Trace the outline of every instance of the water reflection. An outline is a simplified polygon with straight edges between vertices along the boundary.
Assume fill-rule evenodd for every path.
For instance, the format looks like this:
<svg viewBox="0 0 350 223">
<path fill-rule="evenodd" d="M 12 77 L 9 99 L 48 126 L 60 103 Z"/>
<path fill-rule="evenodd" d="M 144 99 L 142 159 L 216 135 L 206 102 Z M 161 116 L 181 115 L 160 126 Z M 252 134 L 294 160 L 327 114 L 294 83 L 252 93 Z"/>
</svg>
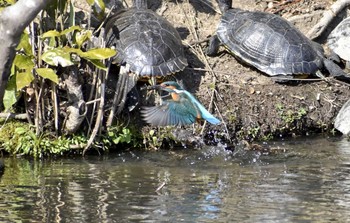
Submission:
<svg viewBox="0 0 350 223">
<path fill-rule="evenodd" d="M 0 184 L 0 222 L 27 221 L 32 222 L 190 222 L 346 222 L 350 217 L 350 143 L 346 140 L 332 140 L 319 138 L 310 140 L 295 140 L 291 142 L 281 142 L 274 144 L 286 150 L 288 152 L 270 156 L 264 156 L 253 152 L 233 153 L 218 147 L 211 147 L 200 150 L 186 150 L 140 153 L 127 152 L 113 156 L 38 161 L 10 158 L 5 159 L 6 169 Z M 159 191 L 155 191 L 162 183 L 164 185 Z"/>
</svg>

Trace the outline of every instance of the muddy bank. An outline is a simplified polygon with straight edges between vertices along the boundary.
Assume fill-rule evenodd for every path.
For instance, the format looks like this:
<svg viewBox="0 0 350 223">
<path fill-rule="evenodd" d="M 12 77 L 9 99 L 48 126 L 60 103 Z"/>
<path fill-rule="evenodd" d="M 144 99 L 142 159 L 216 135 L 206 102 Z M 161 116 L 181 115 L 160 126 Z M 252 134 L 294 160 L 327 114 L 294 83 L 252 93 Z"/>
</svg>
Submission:
<svg viewBox="0 0 350 223">
<path fill-rule="evenodd" d="M 206 124 L 205 131 L 207 135 L 222 138 L 236 139 L 265 140 L 281 136 L 305 135 L 315 132 L 332 132 L 334 119 L 341 107 L 350 97 L 349 86 L 333 81 L 328 82 L 322 81 L 292 81 L 285 83 L 277 83 L 267 76 L 253 68 L 237 60 L 222 48 L 218 57 L 207 57 L 204 53 L 208 43 L 193 44 L 209 37 L 213 34 L 220 18 L 219 9 L 215 1 L 204 1 L 200 4 L 196 1 L 188 1 L 168 2 L 152 1 L 151 8 L 168 19 L 178 30 L 186 47 L 186 53 L 189 63 L 189 67 L 169 78 L 178 80 L 189 91 L 196 95 L 198 99 L 218 117 L 223 120 L 222 124 L 215 126 Z M 289 19 L 305 33 L 320 19 L 324 10 L 328 9 L 333 1 L 301 1 L 288 5 L 270 5 L 269 11 L 277 10 L 279 14 Z M 156 137 L 168 137 L 167 132 L 187 140 L 189 134 L 192 135 L 193 127 L 188 127 L 158 130 L 162 133 Z M 268 4 L 263 1 L 258 2 L 251 0 L 246 1 L 236 1 L 234 6 L 249 10 L 266 10 Z M 156 129 L 145 125 L 142 130 L 144 135 L 149 135 L 150 129 Z M 194 138 L 201 134 L 201 126 L 197 125 L 195 129 Z M 131 116 L 139 117 L 137 108 Z"/>
<path fill-rule="evenodd" d="M 142 134 L 146 147 L 157 147 L 162 144 L 164 138 L 175 139 L 185 142 L 198 143 L 201 135 L 206 135 L 206 143 L 217 143 L 221 139 L 234 141 L 238 139 L 259 140 L 267 140 L 278 137 L 306 135 L 320 132 L 334 133 L 334 119 L 341 107 L 350 97 L 349 85 L 332 80 L 328 82 L 304 80 L 277 83 L 263 73 L 237 60 L 222 47 L 218 56 L 214 57 L 209 57 L 205 55 L 207 44 L 205 40 L 215 33 L 216 28 L 221 16 L 216 0 L 164 1 L 157 0 L 149 2 L 150 8 L 170 21 L 179 32 L 186 50 L 185 50 L 189 65 L 185 70 L 167 78 L 181 83 L 185 89 L 194 94 L 202 103 L 209 110 L 223 122 L 217 126 L 208 124 L 183 127 L 177 127 L 157 128 L 149 126 L 140 119 L 140 107 L 144 105 L 153 105 L 153 100 L 147 97 L 145 90 L 137 93 L 140 98 L 138 106 L 131 112 L 125 111 L 118 120 L 118 124 L 123 124 Z M 259 10 L 279 14 L 290 21 L 305 34 L 321 19 L 324 11 L 328 9 L 335 1 L 329 0 L 273 1 L 238 0 L 233 2 L 233 6 L 247 10 Z M 349 13 L 345 10 L 337 18 L 325 35 L 343 19 Z M 115 79 L 111 78 L 107 93 L 112 98 L 114 94 L 114 87 Z M 323 45 L 324 37 L 316 40 Z M 134 106 L 136 101 L 129 101 L 129 105 Z M 131 0 L 125 2 L 131 7 Z M 324 75 L 329 75 L 325 70 Z M 145 84 L 139 83 L 139 87 Z M 328 47 L 324 46 L 326 52 Z"/>
</svg>

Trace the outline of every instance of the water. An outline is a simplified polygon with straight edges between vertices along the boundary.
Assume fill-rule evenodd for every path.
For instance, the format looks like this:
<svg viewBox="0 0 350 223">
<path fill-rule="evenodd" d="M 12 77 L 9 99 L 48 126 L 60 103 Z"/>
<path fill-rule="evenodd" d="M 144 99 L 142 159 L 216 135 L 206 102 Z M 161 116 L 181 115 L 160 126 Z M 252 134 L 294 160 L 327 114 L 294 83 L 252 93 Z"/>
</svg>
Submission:
<svg viewBox="0 0 350 223">
<path fill-rule="evenodd" d="M 184 150 L 149 152 L 124 152 L 120 154 L 98 157 L 82 157 L 37 161 L 9 157 L 5 159 L 6 169 L 0 183 L 0 222 L 350 222 L 350 143 L 345 139 L 333 139 L 317 138 L 274 143 L 273 146 L 287 151 L 268 156 L 240 150 L 234 154 L 219 147 L 215 148 L 211 147 L 200 150 Z"/>
</svg>

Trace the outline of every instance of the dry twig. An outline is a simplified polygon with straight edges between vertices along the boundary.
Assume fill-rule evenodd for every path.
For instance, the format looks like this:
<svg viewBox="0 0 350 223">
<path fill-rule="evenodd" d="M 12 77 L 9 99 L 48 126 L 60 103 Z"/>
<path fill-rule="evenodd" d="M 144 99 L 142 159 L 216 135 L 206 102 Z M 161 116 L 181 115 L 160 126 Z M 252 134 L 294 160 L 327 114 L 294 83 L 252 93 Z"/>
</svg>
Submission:
<svg viewBox="0 0 350 223">
<path fill-rule="evenodd" d="M 97 116 L 95 120 L 95 124 L 94 128 L 86 145 L 83 151 L 83 156 L 84 156 L 86 152 L 90 147 L 94 141 L 100 128 L 102 124 L 103 118 L 104 104 L 105 90 L 106 72 L 101 70 L 98 71 L 99 75 L 99 81 L 97 85 L 100 86 L 100 93 L 99 91 L 100 99 L 98 109 Z"/>
</svg>

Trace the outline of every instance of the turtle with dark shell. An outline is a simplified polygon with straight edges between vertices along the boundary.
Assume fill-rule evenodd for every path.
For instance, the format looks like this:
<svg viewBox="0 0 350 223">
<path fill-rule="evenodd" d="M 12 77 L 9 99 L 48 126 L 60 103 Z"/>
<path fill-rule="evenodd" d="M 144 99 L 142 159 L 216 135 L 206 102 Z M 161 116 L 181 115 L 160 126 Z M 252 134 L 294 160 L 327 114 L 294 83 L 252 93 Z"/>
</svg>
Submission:
<svg viewBox="0 0 350 223">
<path fill-rule="evenodd" d="M 147 8 L 147 0 L 133 0 L 133 7 L 125 9 L 121 9 L 108 19 L 105 27 L 106 39 L 106 45 L 109 47 L 115 47 L 117 53 L 112 62 L 121 66 L 121 68 L 116 89 L 118 97 L 117 101 L 118 109 L 117 113 L 121 112 L 124 106 L 128 92 L 134 87 L 139 77 L 148 77 L 155 78 L 173 74 L 184 69 L 187 65 L 187 60 L 184 54 L 184 50 L 181 39 L 176 29 L 165 19 L 151 10 Z"/>
<path fill-rule="evenodd" d="M 324 57 L 323 48 L 318 44 L 310 40 L 290 23 L 280 16 L 268 13 L 256 11 L 246 11 L 235 8 L 231 8 L 232 0 L 218 0 L 219 6 L 223 14 L 215 35 L 211 38 L 207 52 L 208 55 L 215 55 L 222 44 L 236 57 L 270 76 L 285 75 L 310 74 L 315 74 L 322 77 L 320 70 L 324 67 L 328 70 L 331 75 L 336 77 L 347 75 L 344 71 L 330 60 Z"/>
</svg>

